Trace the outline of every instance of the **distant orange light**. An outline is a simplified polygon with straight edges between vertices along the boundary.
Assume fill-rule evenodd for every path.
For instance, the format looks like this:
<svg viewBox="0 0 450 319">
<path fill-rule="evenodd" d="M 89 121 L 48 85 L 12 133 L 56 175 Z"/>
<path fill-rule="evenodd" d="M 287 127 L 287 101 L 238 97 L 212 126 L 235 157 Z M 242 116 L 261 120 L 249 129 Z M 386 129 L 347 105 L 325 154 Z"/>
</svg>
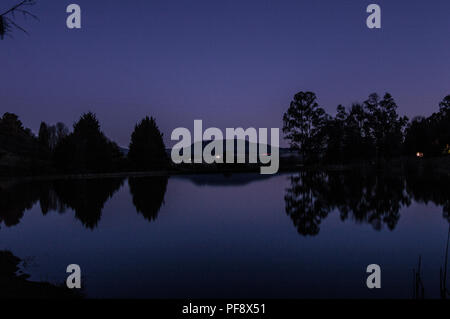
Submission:
<svg viewBox="0 0 450 319">
<path fill-rule="evenodd" d="M 425 155 L 421 152 L 417 152 L 416 155 L 417 157 L 421 158 Z"/>
</svg>

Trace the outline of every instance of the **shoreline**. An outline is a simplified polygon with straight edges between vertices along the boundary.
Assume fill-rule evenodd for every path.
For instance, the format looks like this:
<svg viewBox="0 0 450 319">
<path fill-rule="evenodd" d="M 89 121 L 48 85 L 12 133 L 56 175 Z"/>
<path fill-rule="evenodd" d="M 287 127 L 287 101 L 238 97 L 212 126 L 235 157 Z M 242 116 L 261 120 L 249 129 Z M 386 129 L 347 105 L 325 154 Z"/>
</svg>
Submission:
<svg viewBox="0 0 450 319">
<path fill-rule="evenodd" d="M 315 171 L 349 171 L 357 169 L 370 169 L 383 170 L 388 169 L 392 170 L 418 168 L 419 169 L 427 168 L 437 173 L 450 174 L 450 157 L 424 158 L 398 158 L 382 161 L 373 160 L 364 162 L 358 162 L 342 164 L 329 164 L 307 165 L 300 164 L 281 167 L 278 172 L 272 175 L 278 175 L 282 173 L 296 172 L 304 170 Z M 221 169 L 216 167 L 206 168 L 204 167 L 197 169 L 182 168 L 176 170 L 172 169 L 155 171 L 129 171 L 101 173 L 80 173 L 58 174 L 28 175 L 4 176 L 0 176 L 0 181 L 4 182 L 11 181 L 28 181 L 76 179 L 115 178 L 140 177 L 165 176 L 190 175 L 229 174 L 239 174 L 252 173 L 259 174 L 258 168 L 251 167 L 228 169 Z"/>
</svg>

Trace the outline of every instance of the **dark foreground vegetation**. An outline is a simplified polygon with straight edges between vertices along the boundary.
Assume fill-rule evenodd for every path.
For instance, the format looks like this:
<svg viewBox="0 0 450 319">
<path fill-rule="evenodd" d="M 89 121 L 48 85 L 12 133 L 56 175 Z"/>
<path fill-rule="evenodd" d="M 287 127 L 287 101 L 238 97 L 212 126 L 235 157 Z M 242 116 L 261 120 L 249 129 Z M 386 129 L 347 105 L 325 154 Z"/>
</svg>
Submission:
<svg viewBox="0 0 450 319">
<path fill-rule="evenodd" d="M 366 162 L 385 162 L 401 156 L 412 156 L 434 158 L 450 155 L 450 95 L 446 96 L 439 105 L 439 110 L 428 117 L 415 117 L 411 121 L 397 113 L 398 106 L 392 96 L 387 92 L 382 99 L 376 94 L 371 94 L 367 100 L 360 104 L 354 104 L 349 108 L 339 105 L 335 116 L 328 115 L 319 105 L 315 94 L 311 92 L 298 92 L 283 117 L 283 131 L 292 151 L 287 154 L 280 149 L 280 169 L 297 168 L 299 163 L 309 165 L 348 164 Z M 42 122 L 37 136 L 29 129 L 24 127 L 16 114 L 6 113 L 0 118 L 0 176 L 65 174 L 158 171 L 211 172 L 234 170 L 258 170 L 260 165 L 232 164 L 198 164 L 174 165 L 170 160 L 160 131 L 153 117 L 147 117 L 137 123 L 131 137 L 128 150 L 122 149 L 102 132 L 99 120 L 90 112 L 84 114 L 76 121 L 71 131 L 63 122 L 52 125 Z"/>
<path fill-rule="evenodd" d="M 44 299 L 49 298 L 56 299 L 73 299 L 80 298 L 83 296 L 61 285 L 61 286 L 54 285 L 46 282 L 33 282 L 28 280 L 29 276 L 21 272 L 19 266 L 22 261 L 17 257 L 8 251 L 0 251 L 0 298 L 5 298 Z"/>
</svg>

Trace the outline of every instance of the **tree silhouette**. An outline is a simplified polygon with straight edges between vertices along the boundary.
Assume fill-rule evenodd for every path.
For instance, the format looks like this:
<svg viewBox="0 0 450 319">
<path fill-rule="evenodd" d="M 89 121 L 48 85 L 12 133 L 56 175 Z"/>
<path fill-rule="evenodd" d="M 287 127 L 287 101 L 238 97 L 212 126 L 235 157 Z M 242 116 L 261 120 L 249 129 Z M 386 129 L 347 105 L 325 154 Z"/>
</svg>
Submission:
<svg viewBox="0 0 450 319">
<path fill-rule="evenodd" d="M 400 117 L 397 113 L 397 109 L 398 107 L 393 98 L 389 93 L 385 94 L 382 100 L 380 100 L 378 94 L 374 93 L 364 102 L 368 115 L 368 121 L 370 129 L 370 133 L 375 143 L 375 151 L 376 157 L 391 157 L 395 155 L 399 155 L 403 141 L 403 131 L 408 121 L 407 117 Z"/>
<path fill-rule="evenodd" d="M 5 113 L 1 119 L 0 117 L 0 148 L 9 152 L 31 157 L 35 156 L 37 151 L 38 147 L 37 141 L 35 137 L 29 129 L 25 129 L 22 124 L 17 115 L 10 113 Z"/>
<path fill-rule="evenodd" d="M 291 148 L 295 149 L 299 149 L 304 159 L 312 159 L 321 152 L 323 143 L 323 138 L 321 129 L 326 122 L 327 116 L 324 110 L 318 105 L 316 95 L 312 92 L 300 92 L 295 95 L 288 109 L 284 114 L 283 119 L 283 131 L 285 134 L 285 138 L 289 140 Z"/>
<path fill-rule="evenodd" d="M 450 112 L 450 95 L 447 95 L 439 104 L 440 110 L 441 112 L 448 113 Z"/>
<path fill-rule="evenodd" d="M 448 95 L 439 103 L 440 111 L 439 109 L 440 117 L 438 126 L 439 126 L 440 141 L 441 151 L 447 152 L 445 154 L 450 154 L 449 150 L 450 140 L 450 95 Z"/>
<path fill-rule="evenodd" d="M 337 114 L 335 118 L 329 118 L 324 126 L 322 130 L 325 137 L 327 146 L 325 150 L 324 160 L 328 162 L 341 162 L 344 160 L 346 130 L 346 119 L 348 116 L 345 109 L 341 104 L 337 108 Z"/>
<path fill-rule="evenodd" d="M 416 117 L 409 124 L 406 131 L 404 150 L 406 154 L 414 154 L 417 152 L 421 152 L 429 156 L 439 156 L 443 154 L 450 155 L 450 95 L 447 95 L 439 104 L 439 111 L 434 113 L 429 118 L 421 117 Z"/>
<path fill-rule="evenodd" d="M 50 144 L 51 136 L 51 131 L 47 124 L 45 122 L 41 122 L 38 135 L 38 141 L 40 149 L 41 156 L 45 158 L 49 158 L 50 156 L 51 148 Z"/>
<path fill-rule="evenodd" d="M 42 155 L 39 151 L 39 144 L 37 139 L 30 129 L 24 128 L 17 115 L 10 113 L 5 113 L 0 119 L 0 175 L 28 175 L 37 173 L 46 169 L 46 165 L 43 161 Z"/>
<path fill-rule="evenodd" d="M 405 129 L 408 119 L 397 114 L 398 107 L 390 93 L 386 93 L 382 99 L 375 93 L 370 95 L 363 105 L 354 103 L 348 112 L 344 106 L 338 105 L 335 117 L 330 116 L 317 104 L 315 94 L 311 92 L 299 92 L 295 97 L 283 118 L 284 123 L 283 130 L 285 138 L 289 140 L 292 148 L 300 149 L 304 162 L 327 162 L 338 163 L 373 158 L 390 158 L 401 154 L 405 133 Z"/>
<path fill-rule="evenodd" d="M 356 103 L 351 106 L 347 117 L 345 120 L 344 143 L 344 158 L 347 160 L 358 160 L 370 158 L 374 155 L 373 146 L 373 141 L 370 135 L 370 128 L 367 114 L 364 108 L 361 104 Z"/>
<path fill-rule="evenodd" d="M 55 152 L 55 160 L 58 167 L 66 171 L 91 172 L 107 172 L 119 166 L 123 156 L 117 144 L 109 140 L 100 129 L 100 125 L 94 113 L 89 112 L 82 115 L 78 122 L 75 123 L 73 132 L 65 137 L 56 147 Z"/>
<path fill-rule="evenodd" d="M 432 137 L 428 119 L 422 116 L 418 116 L 413 118 L 411 122 L 408 125 L 405 138 L 404 149 L 407 154 L 414 154 L 418 152 L 427 154 L 436 153 L 436 150 L 433 150 Z"/>
<path fill-rule="evenodd" d="M 143 170 L 155 170 L 167 167 L 167 156 L 162 134 L 159 130 L 153 117 L 150 118 L 147 116 L 136 125 L 131 137 L 131 141 L 129 147 L 128 157 L 131 164 L 134 169 Z"/>
</svg>

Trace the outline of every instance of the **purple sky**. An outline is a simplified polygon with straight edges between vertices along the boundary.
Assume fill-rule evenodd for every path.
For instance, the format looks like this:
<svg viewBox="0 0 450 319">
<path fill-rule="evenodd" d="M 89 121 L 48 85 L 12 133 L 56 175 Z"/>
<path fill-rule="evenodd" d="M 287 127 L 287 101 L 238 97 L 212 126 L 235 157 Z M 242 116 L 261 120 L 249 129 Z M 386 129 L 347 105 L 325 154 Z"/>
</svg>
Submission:
<svg viewBox="0 0 450 319">
<path fill-rule="evenodd" d="M 62 121 L 71 127 L 80 114 L 90 110 L 97 113 L 106 135 L 126 147 L 135 123 L 146 115 L 155 116 L 169 147 L 171 130 L 181 126 L 193 129 L 193 119 L 202 119 L 204 127 L 281 127 L 283 114 L 294 94 L 302 89 L 316 92 L 320 105 L 333 115 L 337 105 L 362 101 L 372 92 L 391 92 L 400 107 L 399 112 L 408 116 L 428 115 L 437 110 L 439 101 L 450 92 L 450 0 L 371 0 L 272 1 L 260 0 L 191 0 L 135 0 L 131 1 L 99 0 L 37 0 L 37 5 L 30 10 L 40 17 L 40 22 L 17 19 L 30 33 L 30 37 L 15 30 L 13 37 L 0 42 L 0 114 L 8 111 L 18 114 L 26 126 L 37 132 L 41 120 L 51 123 Z M 82 30 L 67 30 L 65 7 L 71 3 L 78 3 L 82 9 Z M 382 7 L 382 30 L 369 30 L 366 26 L 366 6 L 375 2 Z M 19 0 L 1 0 L 0 12 Z"/>
</svg>

